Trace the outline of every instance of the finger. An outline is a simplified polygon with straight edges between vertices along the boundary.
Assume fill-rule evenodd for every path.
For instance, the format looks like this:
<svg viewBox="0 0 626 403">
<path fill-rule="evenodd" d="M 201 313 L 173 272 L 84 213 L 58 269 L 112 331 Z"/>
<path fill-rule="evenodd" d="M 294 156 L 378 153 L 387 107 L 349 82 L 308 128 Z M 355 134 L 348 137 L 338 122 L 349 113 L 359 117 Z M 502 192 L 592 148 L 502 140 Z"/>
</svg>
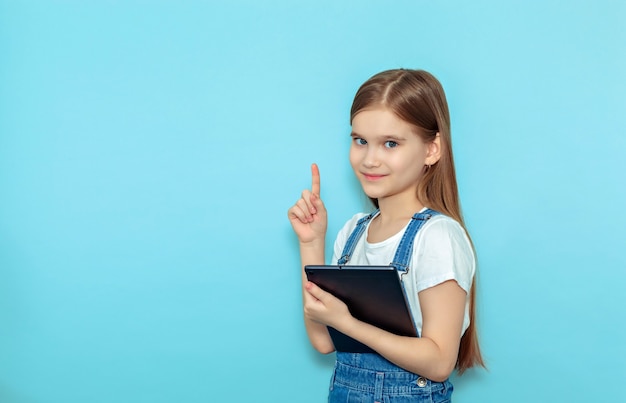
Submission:
<svg viewBox="0 0 626 403">
<path fill-rule="evenodd" d="M 303 223 L 304 222 L 309 222 L 313 221 L 313 215 L 312 217 L 311 207 L 309 204 L 310 202 L 304 198 L 302 198 L 297 201 L 296 205 L 299 209 L 301 212 L 304 219 Z"/>
<path fill-rule="evenodd" d="M 310 220 L 310 215 L 308 219 L 305 213 L 306 209 L 304 210 L 303 211 L 302 207 L 297 204 L 292 207 L 288 210 L 288 215 L 290 220 L 296 219 L 303 223 L 308 223 Z"/>
<path fill-rule="evenodd" d="M 317 210 L 314 204 L 314 198 L 312 193 L 308 190 L 304 190 L 303 192 L 300 200 L 303 201 L 306 206 L 308 214 L 312 216 L 313 215 L 317 213 Z"/>
<path fill-rule="evenodd" d="M 330 294 L 322 289 L 314 283 L 310 281 L 309 281 L 305 284 L 305 288 L 309 294 L 318 300 L 322 301 L 323 302 L 327 299 Z"/>
<path fill-rule="evenodd" d="M 320 176 L 319 167 L 315 163 L 311 165 L 312 179 L 312 186 L 311 190 L 313 194 L 317 195 L 319 198 L 320 194 Z"/>
<path fill-rule="evenodd" d="M 315 210 L 315 213 L 320 213 L 324 214 L 326 210 L 323 202 L 320 197 L 314 194 L 311 194 L 310 199 L 310 201 L 313 206 Z"/>
</svg>

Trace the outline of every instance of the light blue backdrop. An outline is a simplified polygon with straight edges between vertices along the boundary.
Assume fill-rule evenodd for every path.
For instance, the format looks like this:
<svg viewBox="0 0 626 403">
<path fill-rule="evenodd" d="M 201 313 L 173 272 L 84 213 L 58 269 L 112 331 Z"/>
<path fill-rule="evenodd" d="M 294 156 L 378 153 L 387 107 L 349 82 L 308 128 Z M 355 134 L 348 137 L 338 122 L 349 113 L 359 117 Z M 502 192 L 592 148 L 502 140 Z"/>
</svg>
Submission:
<svg viewBox="0 0 626 403">
<path fill-rule="evenodd" d="M 322 195 L 330 212 L 330 240 L 346 219 L 366 205 L 347 163 L 349 103 L 361 82 L 380 70 L 399 67 L 425 68 L 439 77 L 447 91 L 452 115 L 454 145 L 464 212 L 479 254 L 479 326 L 489 371 L 474 371 L 456 380 L 455 402 L 550 402 L 617 401 L 626 378 L 626 236 L 626 169 L 624 123 L 626 112 L 626 3 L 619 1 L 396 1 L 234 2 L 172 1 L 0 1 L 0 401 L 4 403 L 145 402 L 322 402 L 325 398 L 333 358 L 316 355 L 309 346 L 302 326 L 297 248 L 285 212 L 310 182 L 309 163 L 318 162 L 322 173 Z"/>
</svg>

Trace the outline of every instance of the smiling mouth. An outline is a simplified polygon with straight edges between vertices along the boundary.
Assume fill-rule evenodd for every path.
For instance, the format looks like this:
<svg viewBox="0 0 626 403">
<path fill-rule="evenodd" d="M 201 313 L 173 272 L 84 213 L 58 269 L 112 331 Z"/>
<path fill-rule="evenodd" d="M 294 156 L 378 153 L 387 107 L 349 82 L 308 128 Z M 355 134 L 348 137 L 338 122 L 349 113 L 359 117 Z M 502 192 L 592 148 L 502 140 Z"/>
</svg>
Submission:
<svg viewBox="0 0 626 403">
<path fill-rule="evenodd" d="M 386 176 L 384 175 L 369 174 L 363 173 L 364 178 L 369 181 L 376 181 L 381 179 Z"/>
</svg>

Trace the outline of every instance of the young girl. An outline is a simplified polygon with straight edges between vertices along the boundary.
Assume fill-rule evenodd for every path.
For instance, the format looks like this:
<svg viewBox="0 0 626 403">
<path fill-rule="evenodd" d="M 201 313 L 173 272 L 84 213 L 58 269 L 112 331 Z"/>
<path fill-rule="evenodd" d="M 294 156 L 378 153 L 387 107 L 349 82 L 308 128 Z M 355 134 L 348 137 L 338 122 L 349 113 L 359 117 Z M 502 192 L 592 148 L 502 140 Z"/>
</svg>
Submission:
<svg viewBox="0 0 626 403">
<path fill-rule="evenodd" d="M 399 69 L 382 72 L 367 80 L 357 92 L 351 109 L 352 141 L 349 161 L 365 193 L 377 209 L 371 214 L 357 214 L 348 221 L 338 234 L 334 247 L 333 264 L 376 265 L 394 265 L 399 271 L 419 337 L 399 336 L 353 318 L 343 302 L 302 277 L 305 326 L 310 342 L 321 354 L 335 351 L 327 326 L 332 327 L 371 348 L 377 353 L 352 353 L 338 351 L 329 394 L 329 402 L 448 402 L 454 389 L 448 379 L 455 367 L 461 373 L 472 366 L 483 365 L 474 325 L 474 292 L 475 260 L 472 243 L 465 229 L 460 209 L 451 145 L 449 112 L 443 88 L 432 75 L 424 71 Z M 287 213 L 299 240 L 302 266 L 324 264 L 325 239 L 328 215 L 320 196 L 320 173 L 315 163 L 312 167 L 312 189 L 303 191 L 301 197 Z"/>
</svg>

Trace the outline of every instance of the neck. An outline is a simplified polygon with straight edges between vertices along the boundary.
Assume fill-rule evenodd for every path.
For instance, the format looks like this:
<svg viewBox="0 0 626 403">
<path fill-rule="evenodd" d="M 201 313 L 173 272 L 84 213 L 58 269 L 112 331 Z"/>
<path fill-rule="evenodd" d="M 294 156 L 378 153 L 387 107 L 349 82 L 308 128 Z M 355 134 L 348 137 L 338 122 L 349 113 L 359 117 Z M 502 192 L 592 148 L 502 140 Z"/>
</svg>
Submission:
<svg viewBox="0 0 626 403">
<path fill-rule="evenodd" d="M 409 195 L 409 197 L 401 195 L 397 195 L 397 197 L 390 197 L 378 199 L 381 220 L 385 222 L 392 222 L 398 220 L 406 220 L 425 207 L 414 195 Z"/>
</svg>

